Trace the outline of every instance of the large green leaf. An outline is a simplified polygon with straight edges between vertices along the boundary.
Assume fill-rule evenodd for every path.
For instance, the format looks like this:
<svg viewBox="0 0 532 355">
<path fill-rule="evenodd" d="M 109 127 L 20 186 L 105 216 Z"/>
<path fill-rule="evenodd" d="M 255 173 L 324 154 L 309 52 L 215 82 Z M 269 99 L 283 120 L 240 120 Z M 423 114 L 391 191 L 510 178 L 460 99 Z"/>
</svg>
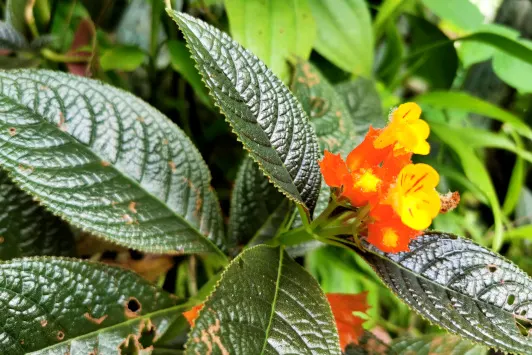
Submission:
<svg viewBox="0 0 532 355">
<path fill-rule="evenodd" d="M 6 0 L 5 5 L 5 18 L 6 22 L 12 26 L 18 33 L 24 34 L 26 28 L 25 19 L 25 11 L 26 5 L 28 1 L 26 0 Z"/>
<path fill-rule="evenodd" d="M 464 30 L 475 30 L 482 25 L 484 18 L 478 7 L 468 0 L 448 0 L 443 2 L 440 0 L 422 0 L 422 3 L 437 15 L 443 19 L 451 22 L 455 25 Z"/>
<path fill-rule="evenodd" d="M 74 224 L 111 241 L 136 249 L 158 252 L 198 252 L 219 251 L 206 236 L 222 247 L 225 240 L 220 210 L 216 196 L 209 185 L 210 174 L 200 154 L 183 132 L 159 112 L 134 96 L 96 81 L 56 72 L 21 70 L 0 73 L 0 165 L 7 169 L 15 182 L 38 199 L 53 212 Z"/>
<path fill-rule="evenodd" d="M 12 183 L 5 172 L 0 171 L 0 260 L 8 260 L 16 257 L 44 255 L 69 256 L 74 255 L 75 246 L 73 236 L 68 226 L 59 219 L 47 212 L 33 201 L 30 195 L 23 192 Z"/>
<path fill-rule="evenodd" d="M 318 36 L 314 47 L 320 54 L 345 71 L 358 75 L 370 77 L 372 73 L 374 42 L 370 13 L 365 0 L 326 1 L 318 0 L 309 0 L 310 5 L 318 27 Z"/>
<path fill-rule="evenodd" d="M 516 266 L 502 257 L 468 240 L 449 234 L 434 232 L 429 232 L 409 242 L 410 251 L 393 254 L 385 253 L 366 243 L 367 252 L 360 253 L 376 271 L 388 287 L 403 301 L 430 321 L 453 333 L 480 343 L 506 351 L 527 354 L 532 353 L 532 340 L 529 331 L 532 327 L 532 279 Z"/>
<path fill-rule="evenodd" d="M 272 218 L 274 213 L 282 203 L 285 198 L 268 180 L 260 170 L 257 164 L 251 158 L 245 158 L 239 168 L 235 182 L 235 186 L 232 194 L 228 236 L 233 241 L 240 245 L 245 244 L 254 238 L 257 232 L 261 231 L 262 227 Z M 284 218 L 281 214 L 280 218 L 273 218 L 279 222 L 277 229 Z M 274 234 L 276 230 L 274 227 L 271 234 Z M 284 207 L 285 214 L 289 211 Z"/>
<path fill-rule="evenodd" d="M 272 71 L 276 75 L 286 82 L 289 76 L 289 68 L 287 60 L 294 56 L 308 58 L 316 37 L 316 25 L 307 0 L 271 0 L 267 1 L 257 0 L 225 0 L 225 6 L 233 39 L 252 52 L 266 64 Z"/>
<path fill-rule="evenodd" d="M 0 264 L 0 278 L 2 282 L 0 293 L 0 322 L 2 329 L 0 336 L 0 352 L 5 355 L 35 352 L 42 354 L 58 354 L 85 355 L 91 352 L 101 354 L 115 354 L 128 343 L 133 346 L 137 345 L 142 335 L 154 335 L 154 341 L 164 334 L 170 324 L 180 316 L 183 309 L 176 305 L 176 299 L 169 294 L 158 289 L 130 271 L 101 264 L 54 258 L 24 258 Z"/>
<path fill-rule="evenodd" d="M 388 351 L 389 354 L 402 354 L 431 355 L 483 355 L 487 354 L 487 349 L 479 345 L 472 343 L 457 336 L 446 334 L 432 334 L 419 337 L 404 337 L 393 340 Z"/>
<path fill-rule="evenodd" d="M 187 41 L 193 57 L 197 63 L 198 68 L 217 103 L 252 158 L 257 162 L 273 184 L 286 195 L 309 210 L 313 211 L 318 195 L 321 181 L 318 165 L 318 147 L 315 134 L 301 106 L 279 79 L 256 57 L 217 29 L 188 15 L 169 10 L 169 14 L 179 25 Z"/>
<path fill-rule="evenodd" d="M 327 301 L 318 284 L 303 268 L 294 261 L 280 248 L 258 246 L 249 249 L 234 260 L 224 273 L 217 287 L 204 306 L 190 334 L 187 346 L 187 354 L 205 354 L 210 349 L 217 354 L 340 354 L 339 342 L 332 314 Z"/>
<path fill-rule="evenodd" d="M 112 70 L 133 71 L 140 67 L 146 58 L 146 54 L 139 47 L 128 45 L 118 45 L 103 51 L 100 60 L 100 65 L 103 70 Z"/>
</svg>

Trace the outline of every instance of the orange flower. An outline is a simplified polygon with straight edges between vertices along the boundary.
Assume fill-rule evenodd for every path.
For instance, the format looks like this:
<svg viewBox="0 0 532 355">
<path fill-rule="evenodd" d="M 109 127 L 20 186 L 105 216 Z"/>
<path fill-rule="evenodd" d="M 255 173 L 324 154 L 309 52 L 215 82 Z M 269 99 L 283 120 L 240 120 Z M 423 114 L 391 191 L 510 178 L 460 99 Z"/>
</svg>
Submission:
<svg viewBox="0 0 532 355">
<path fill-rule="evenodd" d="M 395 253 L 409 250 L 409 244 L 410 240 L 420 235 L 423 232 L 411 228 L 405 225 L 400 218 L 395 212 L 391 206 L 387 205 L 379 205 L 369 213 L 374 222 L 368 224 L 367 237 L 368 235 L 367 241 L 381 250 L 385 252 Z"/>
<path fill-rule="evenodd" d="M 187 320 L 190 326 L 193 327 L 197 318 L 199 314 L 199 313 L 204 306 L 204 304 L 200 304 L 193 307 L 193 308 L 188 311 L 184 312 L 183 315 Z"/>
<path fill-rule="evenodd" d="M 359 317 L 353 315 L 353 312 L 366 312 L 369 308 L 367 304 L 367 291 L 359 294 L 349 294 L 329 293 L 326 295 L 330 304 L 333 315 L 335 320 L 339 335 L 341 349 L 344 350 L 348 344 L 353 343 L 358 344 L 359 337 L 363 334 L 364 330 L 362 326 L 365 320 Z"/>
<path fill-rule="evenodd" d="M 416 103 L 404 103 L 392 112 L 389 124 L 376 139 L 374 144 L 375 148 L 380 149 L 390 146 L 393 146 L 394 154 L 399 155 L 407 153 L 412 153 L 426 155 L 430 152 L 430 147 L 427 141 L 430 131 L 428 124 L 424 121 L 420 119 L 421 109 Z"/>
</svg>

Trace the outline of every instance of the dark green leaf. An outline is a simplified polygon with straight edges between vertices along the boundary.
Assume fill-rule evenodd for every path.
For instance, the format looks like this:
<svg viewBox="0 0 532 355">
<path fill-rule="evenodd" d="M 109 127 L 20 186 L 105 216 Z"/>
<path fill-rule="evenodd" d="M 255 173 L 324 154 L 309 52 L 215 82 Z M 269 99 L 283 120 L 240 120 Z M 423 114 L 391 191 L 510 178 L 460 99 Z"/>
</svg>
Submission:
<svg viewBox="0 0 532 355">
<path fill-rule="evenodd" d="M 260 242 L 273 237 L 288 212 L 288 208 L 287 204 L 283 204 L 284 197 L 268 180 L 260 170 L 257 164 L 251 158 L 245 158 L 238 171 L 231 200 L 231 207 L 228 236 L 233 241 L 239 245 L 243 245 L 254 239 L 257 233 L 262 233 L 267 232 L 267 235 L 261 235 L 256 242 Z M 282 210 L 286 213 L 278 213 L 274 214 L 281 204 L 286 205 Z M 279 223 L 276 225 L 272 225 L 272 219 Z M 263 229 L 265 226 L 268 230 Z"/>
<path fill-rule="evenodd" d="M 172 40 L 167 42 L 170 55 L 171 65 L 174 70 L 180 74 L 187 80 L 203 103 L 208 106 L 212 106 L 211 100 L 208 95 L 207 89 L 201 79 L 201 77 L 194 65 L 194 61 L 190 58 L 190 53 L 183 42 Z"/>
<path fill-rule="evenodd" d="M 44 255 L 71 256 L 75 254 L 74 238 L 68 226 L 56 217 L 47 212 L 33 201 L 31 196 L 18 189 L 8 178 L 6 173 L 0 171 L 0 260 L 7 260 L 18 257 Z"/>
<path fill-rule="evenodd" d="M 275 75 L 287 83 L 289 75 L 289 68 L 287 60 L 294 56 L 308 59 L 316 37 L 316 25 L 307 0 L 271 0 L 267 1 L 247 0 L 225 0 L 225 6 L 230 26 L 232 38 L 253 53 L 267 65 Z M 249 21 L 252 14 L 260 14 L 253 17 L 253 21 Z"/>
<path fill-rule="evenodd" d="M 183 32 L 200 71 L 216 102 L 219 106 L 246 149 L 275 186 L 286 195 L 312 212 L 318 196 L 321 180 L 317 162 L 319 154 L 315 135 L 306 115 L 297 101 L 277 77 L 256 57 L 232 40 L 228 36 L 211 26 L 186 14 L 169 11 L 170 16 L 177 22 Z"/>
<path fill-rule="evenodd" d="M 28 48 L 28 44 L 26 40 L 23 35 L 16 30 L 8 23 L 0 21 L 0 50 L 19 50 Z"/>
<path fill-rule="evenodd" d="M 205 304 L 191 332 L 187 347 L 187 354 L 207 353 L 210 348 L 217 354 L 247 355 L 252 354 L 340 354 L 339 342 L 331 310 L 325 297 L 316 281 L 281 249 L 264 246 L 258 246 L 247 250 L 234 260 L 223 274 L 218 286 Z"/>
<path fill-rule="evenodd" d="M 529 331 L 532 327 L 532 279 L 516 266 L 502 257 L 468 240 L 450 234 L 430 232 L 415 239 L 410 242 L 410 251 L 394 254 L 384 253 L 366 243 L 367 251 L 361 254 L 377 272 L 388 287 L 403 301 L 430 321 L 451 332 L 480 343 L 506 351 L 527 354 L 532 353 L 532 340 Z"/>
<path fill-rule="evenodd" d="M 437 0 L 422 0 L 422 3 L 442 19 L 447 20 L 464 30 L 475 30 L 483 24 L 484 17 L 477 6 L 473 4 L 468 0 L 449 0 L 445 1 Z"/>
<path fill-rule="evenodd" d="M 106 50 L 104 50 L 100 58 L 100 65 L 103 70 L 112 70 L 133 71 L 143 64 L 146 54 L 142 50 L 134 46 L 117 46 Z"/>
<path fill-rule="evenodd" d="M 25 21 L 25 8 L 28 0 L 6 0 L 5 5 L 5 18 L 6 22 L 12 26 L 18 33 L 23 34 L 25 33 L 26 26 Z"/>
<path fill-rule="evenodd" d="M 0 56 L 0 69 L 15 69 L 26 68 L 37 67 L 41 62 L 40 58 L 34 57 L 24 57 L 20 56 L 16 57 L 6 56 Z"/>
<path fill-rule="evenodd" d="M 383 43 L 383 52 L 382 58 L 379 62 L 378 68 L 376 74 L 380 81 L 382 81 L 388 85 L 392 83 L 399 74 L 403 61 L 404 47 L 403 40 L 395 23 L 389 22 L 385 29 L 385 39 Z"/>
<path fill-rule="evenodd" d="M 425 79 L 430 85 L 431 89 L 446 89 L 450 87 L 455 78 L 458 66 L 458 58 L 454 45 L 439 28 L 424 19 L 413 16 L 408 16 L 409 21 L 411 28 L 411 51 L 414 53 L 409 56 L 408 64 L 409 69 L 412 73 Z M 426 47 L 442 41 L 443 45 L 429 49 Z"/>
<path fill-rule="evenodd" d="M 457 336 L 446 334 L 432 334 L 419 337 L 406 337 L 394 339 L 390 346 L 389 353 L 392 354 L 405 354 L 428 355 L 483 355 L 487 354 L 487 349 L 479 345 L 472 343 Z"/>
<path fill-rule="evenodd" d="M 219 251 L 210 240 L 223 247 L 224 241 L 223 224 L 217 198 L 210 186 L 210 174 L 198 151 L 182 131 L 159 112 L 132 95 L 96 81 L 51 71 L 20 70 L 0 73 L 0 164 L 6 168 L 15 182 L 39 200 L 54 213 L 61 216 L 73 224 L 116 243 L 140 250 L 159 252 L 200 252 Z"/>
<path fill-rule="evenodd" d="M 0 293 L 0 321 L 2 325 L 2 337 L 0 343 L 0 352 L 5 355 L 15 355 L 28 353 L 85 355 L 91 352 L 101 354 L 115 354 L 125 347 L 127 342 L 138 349 L 140 336 L 155 335 L 154 341 L 161 337 L 167 329 L 170 323 L 180 317 L 183 310 L 183 306 L 176 306 L 176 299 L 169 294 L 156 288 L 132 272 L 102 264 L 51 258 L 29 258 L 0 263 L 0 278 L 2 282 Z"/>
<path fill-rule="evenodd" d="M 330 1 L 314 0 L 308 0 L 316 21 L 318 30 L 318 36 L 314 47 L 320 54 L 345 71 L 370 78 L 372 72 L 374 39 L 371 24 L 371 17 L 365 0 Z"/>
</svg>

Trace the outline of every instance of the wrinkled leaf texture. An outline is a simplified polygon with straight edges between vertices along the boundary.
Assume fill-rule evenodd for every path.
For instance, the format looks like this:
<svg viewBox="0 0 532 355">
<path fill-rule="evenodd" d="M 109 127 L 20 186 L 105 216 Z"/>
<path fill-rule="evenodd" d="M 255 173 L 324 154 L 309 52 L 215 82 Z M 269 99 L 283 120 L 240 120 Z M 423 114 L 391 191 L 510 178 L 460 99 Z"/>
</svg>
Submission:
<svg viewBox="0 0 532 355">
<path fill-rule="evenodd" d="M 248 355 L 253 354 L 340 354 L 338 335 L 329 305 L 317 282 L 282 249 L 261 245 L 249 249 L 235 258 L 223 274 L 217 287 L 205 304 L 190 334 L 186 347 L 186 354 L 207 354 L 210 348 L 216 354 Z"/>
<path fill-rule="evenodd" d="M 184 35 L 199 70 L 216 103 L 225 115 L 239 139 L 252 157 L 275 186 L 288 197 L 301 205 L 311 213 L 314 209 L 318 195 L 321 181 L 317 160 L 319 156 L 316 136 L 301 106 L 282 82 L 254 55 L 217 29 L 186 14 L 169 10 L 170 16 L 176 21 Z"/>
<path fill-rule="evenodd" d="M 118 244 L 145 251 L 175 253 L 185 253 L 219 251 L 210 240 L 223 247 L 225 240 L 221 215 L 217 199 L 210 185 L 210 173 L 200 154 L 183 132 L 158 111 L 130 94 L 96 81 L 51 71 L 18 70 L 0 73 L 0 165 L 8 170 L 14 182 L 38 199 L 50 210 L 75 225 Z"/>
<path fill-rule="evenodd" d="M 7 355 L 15 355 L 29 353 L 62 355 L 67 353 L 71 355 L 102 354 L 117 354 L 119 348 L 127 343 L 136 344 L 141 333 L 155 333 L 154 341 L 162 336 L 170 324 L 180 317 L 183 310 L 183 306 L 176 306 L 176 299 L 169 294 L 156 288 L 132 272 L 126 270 L 97 263 L 56 258 L 23 258 L 8 262 L 0 263 L 0 277 L 2 284 L 0 291 L 0 353 Z"/>
<path fill-rule="evenodd" d="M 452 235 L 438 232 L 430 232 L 410 242 L 410 251 L 393 254 L 385 254 L 367 243 L 367 250 L 361 254 L 380 276 L 385 284 L 401 299 L 413 309 L 431 322 L 451 332 L 478 343 L 510 352 L 528 354 L 532 353 L 532 335 L 527 331 L 531 329 L 532 313 L 532 279 L 523 271 L 499 255 L 472 242 Z"/>
</svg>

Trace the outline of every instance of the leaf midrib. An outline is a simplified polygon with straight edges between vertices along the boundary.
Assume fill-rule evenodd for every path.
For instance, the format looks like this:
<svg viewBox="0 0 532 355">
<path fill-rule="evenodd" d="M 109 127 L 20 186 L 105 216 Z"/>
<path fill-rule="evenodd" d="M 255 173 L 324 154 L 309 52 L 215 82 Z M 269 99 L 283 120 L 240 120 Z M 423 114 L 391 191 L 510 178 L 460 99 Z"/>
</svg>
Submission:
<svg viewBox="0 0 532 355">
<path fill-rule="evenodd" d="M 206 242 L 209 247 L 217 254 L 227 260 L 225 254 L 208 238 L 199 232 L 195 227 L 191 225 L 189 221 L 167 206 L 167 204 L 151 193 L 146 190 L 140 183 L 134 180 L 115 167 L 115 164 L 111 164 L 108 168 L 113 169 L 121 176 L 130 182 L 137 188 L 143 191 L 146 195 L 157 203 L 161 205 L 185 225 Z M 51 127 L 56 134 L 65 135 L 69 141 L 73 141 L 74 145 L 79 145 L 81 149 L 86 151 L 100 161 L 104 160 L 95 153 L 92 148 L 80 142 L 70 134 L 66 132 L 62 132 L 57 126 L 53 124 L 40 114 L 29 107 L 18 102 L 14 99 L 1 93 L 0 98 L 9 102 L 13 105 L 37 117 L 42 123 Z M 73 224 L 77 224 L 68 217 L 59 211 L 52 211 L 55 215 L 59 214 L 60 216 Z M 14 177 L 12 172 L 0 165 L 0 167 L 7 171 L 13 181 L 18 181 Z M 37 195 L 25 188 L 24 190 L 36 198 L 42 200 Z M 94 232 L 103 238 L 109 240 L 109 238 L 99 232 Z M 0 76 L 1 79 L 12 80 L 12 78 L 7 78 L 1 75 Z M 51 208 L 46 204 L 42 204 L 46 209 L 51 210 Z M 54 88 L 54 97 L 60 97 Z M 9 139 L 4 141 L 6 145 L 10 145 Z M 30 150 L 32 148 L 26 148 Z"/>
<path fill-rule="evenodd" d="M 279 259 L 279 264 L 277 272 L 277 277 L 275 287 L 275 292 L 270 313 L 270 316 L 267 328 L 266 329 L 264 341 L 260 354 L 263 355 L 268 344 L 269 333 L 270 333 L 274 318 L 276 305 L 277 300 L 280 288 L 280 281 L 282 273 L 282 269 L 284 256 L 284 248 L 280 246 L 279 251 L 280 254 Z"/>
<path fill-rule="evenodd" d="M 217 61 L 213 57 L 209 51 L 205 48 L 199 39 L 195 34 L 193 30 L 191 30 L 187 23 L 180 18 L 177 11 L 172 11 L 172 18 L 176 18 L 179 20 L 178 25 L 184 27 L 197 38 L 201 44 L 204 53 L 210 58 L 212 63 L 215 63 L 220 72 L 228 79 L 230 79 L 225 70 L 219 66 Z M 290 178 L 292 184 L 297 192 L 297 199 L 295 199 L 287 192 L 281 189 L 282 193 L 290 199 L 294 200 L 299 204 L 303 204 L 307 209 L 307 207 L 301 195 L 289 170 L 286 166 L 279 153 L 276 149 L 270 146 L 271 150 L 275 152 L 277 157 L 281 163 L 281 166 Z M 267 173 L 259 160 L 255 157 L 255 153 L 244 144 L 243 143 L 244 148 L 249 152 L 249 154 L 258 165 L 265 176 L 277 187 L 278 183 L 274 183 L 269 173 Z M 221 108 L 218 104 L 216 104 L 224 114 L 226 120 L 230 125 L 233 130 L 235 130 L 232 122 L 227 118 L 228 116 Z M 255 124 L 259 126 L 261 131 L 263 132 L 269 142 L 271 142 L 270 138 L 264 131 L 257 121 Z M 244 98 L 238 90 L 233 87 L 234 92 L 245 102 Z M 256 116 L 252 114 L 248 105 L 244 104 L 248 113 L 252 117 Z M 209 95 L 214 96 L 211 89 L 209 88 Z M 208 34 L 214 37 L 214 33 L 208 32 Z M 187 42 L 187 47 L 191 50 L 189 43 Z M 280 85 L 285 85 L 281 81 Z M 234 67 L 234 63 L 230 64 Z M 236 67 L 235 72 L 236 74 Z"/>
</svg>

